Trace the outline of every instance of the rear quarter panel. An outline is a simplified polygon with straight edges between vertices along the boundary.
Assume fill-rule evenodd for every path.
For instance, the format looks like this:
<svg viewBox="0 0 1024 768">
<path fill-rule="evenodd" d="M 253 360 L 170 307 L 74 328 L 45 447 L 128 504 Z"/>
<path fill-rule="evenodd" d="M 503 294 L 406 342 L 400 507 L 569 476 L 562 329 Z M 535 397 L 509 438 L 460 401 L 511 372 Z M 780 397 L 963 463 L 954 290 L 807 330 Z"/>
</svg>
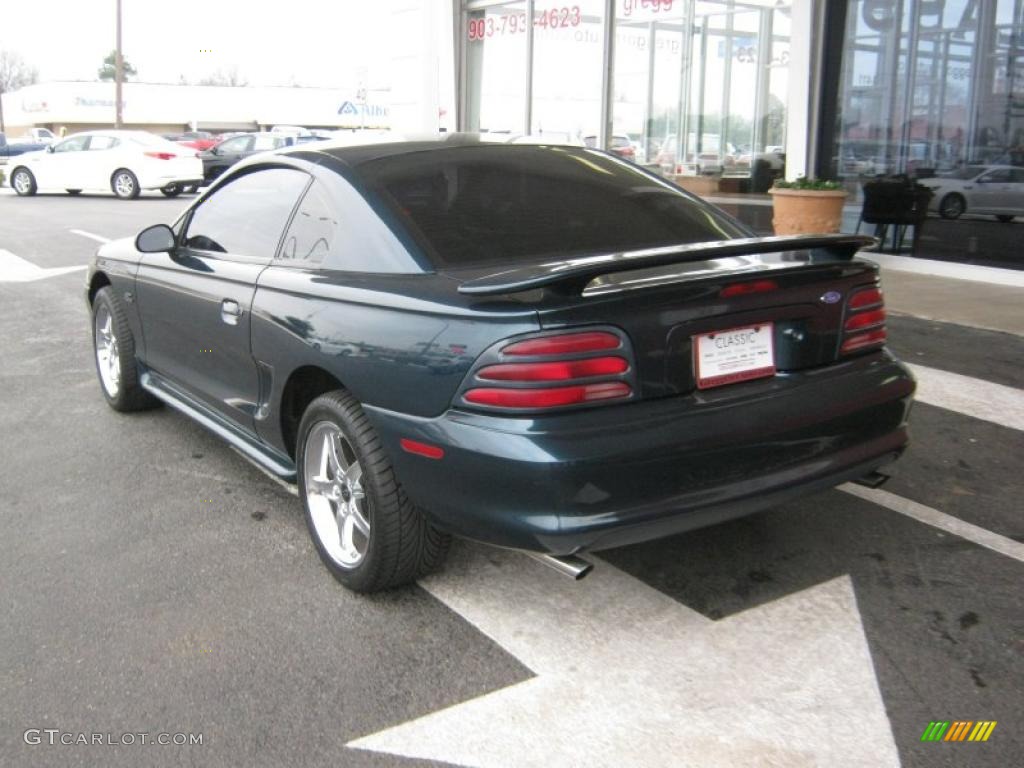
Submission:
<svg viewBox="0 0 1024 768">
<path fill-rule="evenodd" d="M 253 353 L 264 377 L 256 429 L 262 438 L 281 450 L 286 450 L 281 432 L 280 404 L 285 386 L 293 372 L 310 365 L 330 373 L 362 403 L 412 416 L 433 417 L 446 411 L 470 367 L 479 354 L 500 339 L 540 328 L 534 309 L 514 302 L 467 302 L 454 293 L 458 283 L 439 275 L 366 275 L 273 266 L 262 272 L 253 305 L 252 324 Z"/>
</svg>

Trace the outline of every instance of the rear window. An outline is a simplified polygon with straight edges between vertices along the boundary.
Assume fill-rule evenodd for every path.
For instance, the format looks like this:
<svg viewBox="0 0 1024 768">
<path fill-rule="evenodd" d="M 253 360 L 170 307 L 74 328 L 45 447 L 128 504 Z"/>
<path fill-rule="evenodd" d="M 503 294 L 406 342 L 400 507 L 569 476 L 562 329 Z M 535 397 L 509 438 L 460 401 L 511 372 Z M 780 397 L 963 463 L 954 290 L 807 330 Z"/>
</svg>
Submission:
<svg viewBox="0 0 1024 768">
<path fill-rule="evenodd" d="M 387 157 L 363 164 L 359 169 L 366 180 L 384 196 L 425 247 L 438 266 L 452 267 L 512 263 L 536 258 L 616 251 L 733 238 L 751 234 L 731 218 L 711 207 L 693 200 L 671 185 L 623 161 L 599 152 L 564 147 L 492 145 L 443 149 Z"/>
</svg>

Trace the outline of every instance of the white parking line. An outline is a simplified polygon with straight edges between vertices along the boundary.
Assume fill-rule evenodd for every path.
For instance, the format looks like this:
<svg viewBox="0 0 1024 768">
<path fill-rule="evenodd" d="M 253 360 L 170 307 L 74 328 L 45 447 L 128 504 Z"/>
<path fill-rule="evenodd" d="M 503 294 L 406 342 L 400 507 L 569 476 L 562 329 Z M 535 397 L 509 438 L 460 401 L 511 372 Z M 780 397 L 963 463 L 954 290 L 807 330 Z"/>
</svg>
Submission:
<svg viewBox="0 0 1024 768">
<path fill-rule="evenodd" d="M 13 283 L 32 282 L 55 276 L 62 275 L 86 269 L 85 265 L 68 267 L 42 268 L 4 249 L 0 249 L 0 283 Z"/>
<path fill-rule="evenodd" d="M 918 382 L 915 399 L 925 403 L 1018 430 L 1024 430 L 1024 390 L 990 382 L 980 379 L 920 365 L 908 364 Z"/>
<path fill-rule="evenodd" d="M 106 238 L 102 236 L 79 229 L 69 229 L 68 231 L 104 244 L 110 242 L 110 238 Z"/>
<path fill-rule="evenodd" d="M 919 521 L 1024 563 L 1024 545 L 1011 539 L 922 504 L 881 489 L 873 489 L 858 485 L 848 483 L 839 487 L 840 490 Z"/>
</svg>

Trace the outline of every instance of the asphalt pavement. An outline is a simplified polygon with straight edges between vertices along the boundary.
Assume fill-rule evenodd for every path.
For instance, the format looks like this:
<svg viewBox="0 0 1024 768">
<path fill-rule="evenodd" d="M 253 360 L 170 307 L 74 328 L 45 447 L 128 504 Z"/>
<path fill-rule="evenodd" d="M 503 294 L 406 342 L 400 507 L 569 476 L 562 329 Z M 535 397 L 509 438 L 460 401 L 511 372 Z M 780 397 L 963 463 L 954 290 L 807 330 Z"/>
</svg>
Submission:
<svg viewBox="0 0 1024 768">
<path fill-rule="evenodd" d="M 462 543 L 445 572 L 416 586 L 369 598 L 348 593 L 321 566 L 306 532 L 299 501 L 198 426 L 167 408 L 124 416 L 106 407 L 96 382 L 81 271 L 7 283 L 17 258 L 43 270 L 84 265 L 101 239 L 131 236 L 148 224 L 173 221 L 189 200 L 150 195 L 124 202 L 107 195 L 15 197 L 0 189 L 0 381 L 7 401 L 0 413 L 0 766 L 404 766 L 445 764 L 675 766 L 1008 766 L 1024 755 L 1024 550 L 1022 432 L 993 418 L 922 402 L 912 411 L 912 447 L 893 469 L 885 498 L 834 490 L 734 522 L 652 543 L 601 553 L 594 575 L 576 584 L 525 557 Z M 902 314 L 889 323 L 892 349 L 910 363 L 999 386 L 1017 415 L 1024 411 L 1024 337 Z M 986 743 L 920 741 L 932 721 L 998 722 Z M 202 745 L 60 743 L 141 734 L 202 734 Z"/>
</svg>

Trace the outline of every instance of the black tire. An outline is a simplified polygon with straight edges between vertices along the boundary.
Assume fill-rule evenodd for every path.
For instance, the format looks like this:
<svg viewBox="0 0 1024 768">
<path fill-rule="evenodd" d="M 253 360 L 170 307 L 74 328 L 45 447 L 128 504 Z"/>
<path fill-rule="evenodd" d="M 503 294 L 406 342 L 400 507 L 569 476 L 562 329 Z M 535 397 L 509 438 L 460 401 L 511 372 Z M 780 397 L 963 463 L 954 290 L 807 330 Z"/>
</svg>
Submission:
<svg viewBox="0 0 1024 768">
<path fill-rule="evenodd" d="M 115 195 L 122 199 L 134 199 L 139 197 L 141 191 L 137 177 L 130 170 L 122 168 L 115 171 L 111 177 L 111 188 Z"/>
<path fill-rule="evenodd" d="M 433 526 L 407 498 L 381 445 L 380 440 L 356 399 L 345 390 L 335 390 L 313 400 L 306 410 L 299 425 L 297 445 L 297 476 L 308 529 L 322 562 L 338 581 L 353 591 L 367 593 L 388 589 L 409 583 L 439 567 L 447 554 L 451 539 Z M 355 565 L 343 565 L 327 552 L 314 523 L 307 486 L 305 468 L 311 430 L 327 421 L 336 426 L 362 469 L 361 484 L 365 499 L 364 509 L 370 528 L 361 560 Z"/>
<path fill-rule="evenodd" d="M 38 189 L 36 181 L 31 171 L 23 167 L 19 167 L 14 170 L 11 175 L 10 182 L 11 186 L 19 196 L 30 196 L 35 195 Z"/>
<path fill-rule="evenodd" d="M 169 198 L 176 197 L 182 193 L 183 189 L 179 184 L 169 184 L 160 190 L 163 195 Z"/>
<path fill-rule="evenodd" d="M 80 195 L 82 191 L 81 189 L 66 189 L 67 194 L 74 196 Z"/>
<path fill-rule="evenodd" d="M 952 220 L 959 218 L 966 211 L 966 202 L 962 195 L 955 193 L 951 193 L 944 196 L 940 202 L 938 210 L 941 217 L 945 219 Z"/>
<path fill-rule="evenodd" d="M 996 215 L 997 220 L 1002 223 L 1010 223 L 1014 220 L 1015 216 L 1011 215 L 1004 214 L 1002 215 Z"/>
<path fill-rule="evenodd" d="M 92 305 L 92 320 L 94 359 L 102 393 L 110 407 L 117 411 L 124 412 L 136 411 L 154 407 L 160 403 L 139 384 L 139 371 L 135 353 L 134 339 L 124 309 L 112 288 L 108 285 L 97 292 Z M 113 343 L 116 347 L 119 373 L 116 391 L 112 393 L 101 370 L 101 357 L 99 349 L 97 324 L 102 322 L 109 315 L 113 332 Z"/>
<path fill-rule="evenodd" d="M 198 185 L 189 185 L 184 188 L 184 192 L 188 194 L 195 194 L 198 190 Z"/>
</svg>

